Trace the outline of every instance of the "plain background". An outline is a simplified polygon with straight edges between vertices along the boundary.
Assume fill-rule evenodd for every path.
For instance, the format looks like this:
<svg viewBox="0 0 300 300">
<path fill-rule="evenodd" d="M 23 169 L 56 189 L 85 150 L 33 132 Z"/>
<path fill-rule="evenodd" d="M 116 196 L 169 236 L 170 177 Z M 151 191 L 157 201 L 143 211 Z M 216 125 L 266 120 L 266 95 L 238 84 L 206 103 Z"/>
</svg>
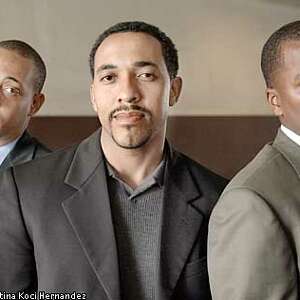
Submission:
<svg viewBox="0 0 300 300">
<path fill-rule="evenodd" d="M 40 52 L 48 67 L 48 74 L 45 90 L 47 100 L 39 116 L 89 116 L 94 115 L 89 104 L 89 91 L 90 77 L 88 65 L 88 55 L 94 41 L 103 30 L 117 22 L 131 20 L 142 20 L 158 26 L 174 40 L 178 48 L 180 61 L 180 74 L 184 79 L 184 86 L 180 102 L 172 111 L 172 115 L 201 116 L 271 115 L 271 111 L 266 104 L 263 79 L 260 70 L 260 55 L 263 44 L 272 32 L 284 24 L 300 17 L 300 1 L 292 0 L 190 0 L 151 0 L 112 0 L 108 1 L 100 0 L 24 0 L 0 0 L 0 39 L 20 39 L 29 43 Z"/>
</svg>

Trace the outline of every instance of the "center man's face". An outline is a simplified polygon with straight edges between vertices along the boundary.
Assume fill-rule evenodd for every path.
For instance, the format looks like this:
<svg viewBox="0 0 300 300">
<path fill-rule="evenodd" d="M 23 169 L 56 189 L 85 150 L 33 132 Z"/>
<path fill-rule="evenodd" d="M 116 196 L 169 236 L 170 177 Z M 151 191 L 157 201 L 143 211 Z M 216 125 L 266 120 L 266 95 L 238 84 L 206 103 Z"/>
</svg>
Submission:
<svg viewBox="0 0 300 300">
<path fill-rule="evenodd" d="M 164 136 L 168 109 L 169 105 L 173 105 L 177 99 L 176 89 L 173 89 L 176 80 L 170 80 L 159 41 L 147 34 L 127 32 L 129 33 L 116 33 L 111 35 L 104 40 L 97 50 L 95 57 L 95 71 L 94 78 L 91 88 L 91 99 L 94 109 L 97 113 L 102 126 L 102 134 L 101 139 L 109 139 L 115 142 L 119 147 L 131 149 L 140 147 L 144 145 L 154 137 L 158 135 Z"/>
</svg>

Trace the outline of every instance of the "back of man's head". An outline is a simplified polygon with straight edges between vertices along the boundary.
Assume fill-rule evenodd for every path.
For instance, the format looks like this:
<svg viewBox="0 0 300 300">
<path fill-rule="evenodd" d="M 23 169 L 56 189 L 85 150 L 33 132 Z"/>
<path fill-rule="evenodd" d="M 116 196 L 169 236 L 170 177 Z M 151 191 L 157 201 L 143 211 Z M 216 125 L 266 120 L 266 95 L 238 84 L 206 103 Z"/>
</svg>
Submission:
<svg viewBox="0 0 300 300">
<path fill-rule="evenodd" d="M 300 21 L 296 21 L 285 25 L 280 28 L 272 34 L 265 44 L 262 51 L 261 60 L 261 67 L 262 71 L 266 84 L 267 88 L 272 88 L 274 83 L 274 74 L 278 69 L 282 67 L 283 62 L 282 50 L 284 43 L 292 41 L 300 41 Z"/>
</svg>

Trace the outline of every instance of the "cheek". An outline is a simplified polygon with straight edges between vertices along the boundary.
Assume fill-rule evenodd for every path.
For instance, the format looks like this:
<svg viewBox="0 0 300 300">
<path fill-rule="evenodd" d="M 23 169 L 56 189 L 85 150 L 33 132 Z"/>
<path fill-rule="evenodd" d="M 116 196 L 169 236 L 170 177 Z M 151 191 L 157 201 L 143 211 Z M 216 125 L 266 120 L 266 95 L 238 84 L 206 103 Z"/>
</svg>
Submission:
<svg viewBox="0 0 300 300">
<path fill-rule="evenodd" d="M 93 91 L 92 93 L 94 100 L 95 103 L 97 107 L 103 107 L 107 106 L 112 105 L 116 93 L 115 89 L 103 86 L 95 86 Z"/>
<path fill-rule="evenodd" d="M 166 89 L 164 89 L 163 93 L 162 91 L 161 100 L 162 98 L 161 105 L 161 110 L 164 117 L 168 112 L 170 105 L 169 107 L 170 95 L 170 90 Z"/>
<path fill-rule="evenodd" d="M 101 110 L 105 109 L 105 107 L 107 103 L 108 102 L 104 100 L 108 98 L 107 97 L 106 94 L 101 91 L 98 90 L 100 89 L 95 89 L 95 90 L 93 94 L 93 105 L 95 109 L 98 113 L 102 111 Z"/>
<path fill-rule="evenodd" d="M 144 92 L 148 94 L 144 98 L 149 100 L 148 102 L 152 109 L 156 111 L 164 111 L 168 109 L 169 103 L 170 90 L 166 87 L 162 86 L 159 86 L 155 87 L 150 87 Z"/>
<path fill-rule="evenodd" d="M 24 105 L 20 105 L 20 103 L 18 103 L 10 102 L 9 105 L 4 105 L 0 106 L 0 123 L 1 127 L 6 126 L 9 128 L 11 127 L 13 128 L 22 127 L 26 121 L 28 113 L 28 106 Z"/>
<path fill-rule="evenodd" d="M 0 107 L 0 110 L 2 115 L 11 116 L 15 116 L 15 118 L 17 118 L 27 113 L 28 106 L 18 101 L 10 99 L 8 100 L 3 101 Z"/>
<path fill-rule="evenodd" d="M 105 95 L 104 96 L 102 93 L 101 98 L 98 94 L 96 98 L 95 97 L 93 103 L 93 107 L 102 125 L 108 122 L 109 120 L 109 115 L 112 109 L 112 105 Z"/>
</svg>

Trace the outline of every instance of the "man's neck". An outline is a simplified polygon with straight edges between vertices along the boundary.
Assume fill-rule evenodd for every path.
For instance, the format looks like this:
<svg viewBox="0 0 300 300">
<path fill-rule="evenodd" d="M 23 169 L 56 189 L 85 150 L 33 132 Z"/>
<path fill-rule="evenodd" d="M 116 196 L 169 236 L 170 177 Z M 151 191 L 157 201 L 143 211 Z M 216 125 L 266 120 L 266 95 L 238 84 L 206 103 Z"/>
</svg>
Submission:
<svg viewBox="0 0 300 300">
<path fill-rule="evenodd" d="M 127 149 L 123 148 L 118 145 L 111 139 L 102 138 L 101 134 L 101 143 L 104 155 L 109 163 L 117 172 L 119 177 L 130 186 L 133 188 L 135 188 L 140 185 L 145 178 L 152 173 L 159 164 L 163 158 L 164 138 L 159 136 L 146 143 L 146 144 L 138 148 L 134 149 Z"/>
</svg>

